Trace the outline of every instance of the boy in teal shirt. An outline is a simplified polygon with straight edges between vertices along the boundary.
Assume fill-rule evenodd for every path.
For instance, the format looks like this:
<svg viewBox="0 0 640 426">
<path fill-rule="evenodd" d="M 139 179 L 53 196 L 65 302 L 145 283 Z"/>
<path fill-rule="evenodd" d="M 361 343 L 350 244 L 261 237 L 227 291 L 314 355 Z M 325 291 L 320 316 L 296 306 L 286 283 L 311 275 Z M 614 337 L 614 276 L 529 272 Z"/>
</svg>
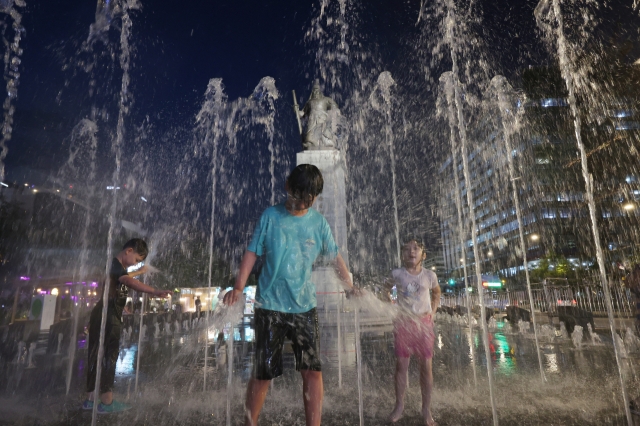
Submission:
<svg viewBox="0 0 640 426">
<path fill-rule="evenodd" d="M 263 255 L 264 263 L 257 287 L 255 317 L 256 359 L 253 377 L 249 381 L 246 400 L 246 426 L 256 426 L 271 379 L 282 375 L 282 351 L 285 338 L 292 340 L 296 362 L 296 369 L 301 372 L 303 383 L 303 396 L 307 426 L 320 426 L 323 395 L 323 384 L 320 358 L 318 318 L 316 308 L 316 289 L 311 280 L 312 267 L 319 255 L 332 262 L 339 277 L 350 293 L 354 291 L 349 272 L 334 240 L 328 222 L 312 205 L 323 188 L 323 178 L 317 167 L 305 163 L 295 168 L 287 178 L 285 186 L 288 195 L 285 203 L 267 208 L 263 213 L 256 227 L 251 241 L 243 256 L 233 290 L 224 295 L 224 304 L 233 305 L 239 298 L 257 258 Z"/>
</svg>

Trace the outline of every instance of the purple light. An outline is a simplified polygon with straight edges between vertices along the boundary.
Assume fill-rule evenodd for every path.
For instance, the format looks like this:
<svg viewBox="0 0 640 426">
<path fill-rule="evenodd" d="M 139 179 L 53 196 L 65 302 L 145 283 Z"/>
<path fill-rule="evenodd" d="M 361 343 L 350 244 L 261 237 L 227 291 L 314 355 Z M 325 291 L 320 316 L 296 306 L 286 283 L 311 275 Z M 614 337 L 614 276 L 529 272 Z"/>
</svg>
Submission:
<svg viewBox="0 0 640 426">
<path fill-rule="evenodd" d="M 93 282 L 89 285 L 92 287 L 97 287 L 98 285 L 98 283 L 97 282 Z"/>
<path fill-rule="evenodd" d="M 66 282 L 65 285 L 69 285 L 69 286 L 73 285 L 73 282 Z"/>
<path fill-rule="evenodd" d="M 20 280 L 23 281 L 29 281 L 30 279 L 30 277 L 26 276 L 20 276 Z"/>
</svg>

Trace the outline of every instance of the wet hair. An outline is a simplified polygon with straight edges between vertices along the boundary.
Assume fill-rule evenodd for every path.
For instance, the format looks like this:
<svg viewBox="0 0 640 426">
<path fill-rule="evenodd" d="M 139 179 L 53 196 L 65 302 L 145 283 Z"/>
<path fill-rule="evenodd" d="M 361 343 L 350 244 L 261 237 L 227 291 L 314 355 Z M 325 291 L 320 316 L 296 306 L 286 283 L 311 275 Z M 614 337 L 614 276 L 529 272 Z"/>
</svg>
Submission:
<svg viewBox="0 0 640 426">
<path fill-rule="evenodd" d="M 134 252 L 141 256 L 141 257 L 146 258 L 149 252 L 148 246 L 144 240 L 138 238 L 134 238 L 126 242 L 122 250 L 127 250 L 128 248 L 132 248 Z"/>
<path fill-rule="evenodd" d="M 322 193 L 324 182 L 321 172 L 316 166 L 308 164 L 301 164 L 296 167 L 289 175 L 286 180 L 290 193 L 297 198 L 304 199 L 311 197 L 316 197 Z"/>
<path fill-rule="evenodd" d="M 401 247 L 405 247 L 408 243 L 413 242 L 415 242 L 422 251 L 424 253 L 426 253 L 426 249 L 424 244 L 420 238 L 416 236 L 413 235 L 409 235 L 404 237 L 402 241 Z"/>
</svg>

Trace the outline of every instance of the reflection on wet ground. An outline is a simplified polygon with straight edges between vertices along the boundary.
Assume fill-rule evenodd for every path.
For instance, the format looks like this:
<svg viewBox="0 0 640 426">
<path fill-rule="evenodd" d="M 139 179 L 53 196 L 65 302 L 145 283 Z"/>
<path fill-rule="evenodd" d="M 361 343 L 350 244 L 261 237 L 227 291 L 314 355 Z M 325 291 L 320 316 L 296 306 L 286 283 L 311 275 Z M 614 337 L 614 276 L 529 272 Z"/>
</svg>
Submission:
<svg viewBox="0 0 640 426">
<path fill-rule="evenodd" d="M 541 381 L 533 335 L 524 335 L 499 322 L 490 339 L 499 419 L 502 425 L 544 425 L 626 424 L 621 402 L 619 378 L 611 345 L 606 343 L 606 330 L 600 330 L 604 343 L 596 346 L 586 344 L 578 351 L 569 339 L 553 338 L 542 342 L 546 383 Z M 123 344 L 117 368 L 116 395 L 136 406 L 130 412 L 99 417 L 99 424 L 156 425 L 201 424 L 226 424 L 227 379 L 228 369 L 220 345 L 210 340 L 208 368 L 207 391 L 203 393 L 204 332 L 192 332 L 148 340 L 138 348 L 136 335 Z M 66 358 L 54 355 L 37 357 L 35 368 L 26 369 L 7 364 L 3 366 L 0 382 L 0 424 L 23 425 L 90 424 L 92 413 L 79 410 L 84 394 L 84 371 L 86 353 L 80 348 L 70 393 L 65 397 Z M 455 323 L 438 323 L 434 355 L 434 391 L 432 407 L 439 425 L 477 425 L 492 424 L 482 340 L 477 331 L 470 336 L 467 329 Z M 393 337 L 390 332 L 362 335 L 364 425 L 388 424 L 386 419 L 394 403 L 393 374 L 394 370 Z M 304 425 L 300 377 L 294 370 L 293 354 L 285 350 L 285 374 L 273 382 L 261 419 L 261 425 Z M 357 373 L 354 367 L 342 368 L 342 388 L 337 365 L 324 364 L 325 390 L 323 425 L 358 425 Z M 242 410 L 245 388 L 252 366 L 253 342 L 244 340 L 234 342 L 233 376 L 230 391 L 232 424 L 243 424 Z M 398 425 L 421 424 L 418 372 L 412 363 L 405 414 Z M 637 356 L 625 359 L 629 393 L 633 397 L 638 395 Z M 470 343 L 475 347 L 477 382 L 474 386 Z M 138 393 L 135 392 L 135 372 L 138 355 L 140 359 Z M 236 331 L 234 335 L 251 340 L 251 333 Z"/>
</svg>

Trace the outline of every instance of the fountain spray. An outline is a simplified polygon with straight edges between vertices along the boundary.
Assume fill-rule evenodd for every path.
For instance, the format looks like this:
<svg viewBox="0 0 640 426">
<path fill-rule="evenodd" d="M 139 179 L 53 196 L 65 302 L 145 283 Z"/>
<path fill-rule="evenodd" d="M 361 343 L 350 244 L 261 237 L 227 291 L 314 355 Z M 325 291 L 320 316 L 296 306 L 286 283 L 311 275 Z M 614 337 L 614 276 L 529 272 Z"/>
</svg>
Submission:
<svg viewBox="0 0 640 426">
<path fill-rule="evenodd" d="M 542 383 L 546 381 L 538 337 L 538 331 L 534 309 L 527 257 L 522 216 L 519 199 L 517 184 L 517 178 L 515 175 L 512 152 L 511 135 L 511 130 L 508 125 L 508 111 L 511 107 L 508 99 L 506 93 L 508 89 L 508 84 L 506 80 L 503 76 L 495 76 L 492 80 L 491 85 L 497 89 L 498 105 L 501 115 L 504 133 L 503 132 L 508 164 L 509 178 L 512 184 L 513 196 L 513 200 L 515 207 L 519 231 L 520 247 L 523 257 L 523 265 L 525 273 L 531 316 L 533 323 L 534 335 Z"/>
<path fill-rule="evenodd" d="M 377 85 L 384 101 L 383 112 L 386 120 L 385 127 L 385 137 L 389 150 L 390 165 L 392 177 L 392 191 L 395 231 L 396 243 L 397 268 L 402 266 L 401 257 L 401 247 L 398 212 L 396 173 L 396 159 L 394 149 L 394 137 L 392 128 L 391 109 L 391 87 L 396 84 L 389 71 L 384 71 L 378 76 Z M 373 101 L 374 109 L 376 109 L 377 103 Z"/>
<path fill-rule="evenodd" d="M 82 148 L 83 141 L 88 140 L 89 161 L 90 163 L 89 172 L 84 178 L 91 186 L 94 181 L 96 172 L 96 154 L 98 142 L 96 135 L 98 130 L 97 125 L 92 120 L 84 119 L 74 127 L 71 137 L 72 141 L 71 156 L 67 163 L 70 168 L 76 168 L 73 163 L 78 153 Z M 76 282 L 76 277 L 82 282 L 86 280 L 88 275 L 88 243 L 89 237 L 88 233 L 92 217 L 92 212 L 87 208 L 84 225 L 81 236 L 82 240 L 82 245 L 79 262 L 80 264 L 77 276 L 74 274 L 73 282 Z M 77 331 L 79 319 L 80 307 L 80 303 L 77 303 L 74 310 L 73 323 L 70 335 L 71 336 L 68 355 L 69 359 L 66 380 L 66 394 L 69 394 L 77 345 Z M 88 199 L 92 198 L 93 192 L 91 188 L 88 194 Z M 73 142 L 77 142 L 78 145 L 74 147 Z M 78 175 L 81 171 L 75 170 Z M 71 287 L 73 293 L 74 286 Z"/>
<path fill-rule="evenodd" d="M 226 100 L 221 79 L 211 79 L 205 93 L 205 103 L 195 119 L 205 135 L 204 140 L 205 147 L 211 144 L 212 149 L 211 160 L 211 175 L 212 179 L 211 193 L 212 199 L 209 250 L 208 291 L 208 307 L 206 313 L 206 328 L 208 333 L 211 302 L 212 269 L 213 267 L 213 244 L 215 224 L 215 212 L 217 177 L 217 169 L 218 163 L 217 159 L 218 143 L 220 138 L 221 122 L 221 113 L 226 104 Z M 205 353 L 203 377 L 203 391 L 206 391 L 208 356 L 208 334 L 205 332 Z"/>
<path fill-rule="evenodd" d="M 629 426 L 633 426 L 634 422 L 630 411 L 628 395 L 626 391 L 624 367 L 622 363 L 620 342 L 616 338 L 617 334 L 615 330 L 611 292 L 606 274 L 604 258 L 599 231 L 597 227 L 597 214 L 593 191 L 593 178 L 588 167 L 586 150 L 582 138 L 582 124 L 576 101 L 576 84 L 574 80 L 574 71 L 573 66 L 569 59 L 567 43 L 564 32 L 563 16 L 559 0 L 541 0 L 534 12 L 538 24 L 545 30 L 555 37 L 558 58 L 562 77 L 565 82 L 568 93 L 568 102 L 573 120 L 577 146 L 579 150 L 583 176 L 593 235 L 602 288 L 604 293 L 610 328 L 612 334 L 614 351 L 617 363 L 625 412 Z M 544 21 L 545 17 L 556 22 L 555 30 Z"/>
<path fill-rule="evenodd" d="M 489 385 L 490 396 L 494 426 L 498 426 L 498 419 L 493 384 L 493 371 L 491 363 L 491 353 L 489 345 L 489 332 L 486 317 L 484 298 L 484 290 L 482 283 L 480 256 L 478 251 L 477 230 L 476 220 L 474 212 L 474 201 L 468 161 L 466 126 L 464 119 L 464 115 L 462 101 L 462 96 L 460 92 L 460 84 L 458 80 L 458 67 L 454 36 L 453 32 L 456 23 L 455 18 L 454 5 L 452 1 L 447 1 L 447 5 L 448 11 L 446 21 L 446 36 L 450 49 L 452 64 L 452 77 L 449 82 L 447 90 L 453 95 L 457 112 L 457 121 L 461 144 L 461 153 L 467 198 L 467 202 L 471 218 L 471 228 L 476 275 L 476 282 L 479 299 L 483 341 L 487 365 L 487 370 Z"/>
<path fill-rule="evenodd" d="M 231 426 L 231 401 L 233 390 L 232 386 L 233 380 L 233 357 L 234 353 L 233 349 L 234 339 L 234 324 L 229 322 L 229 336 L 226 347 L 227 353 L 227 365 L 228 369 L 227 380 L 227 387 L 226 410 L 226 425 Z"/>
<path fill-rule="evenodd" d="M 144 320 L 144 312 L 147 300 L 146 293 L 142 293 L 142 304 L 140 308 L 140 322 L 139 327 L 138 346 L 138 350 L 136 362 L 136 372 L 134 392 L 137 396 L 138 392 L 138 383 L 141 357 L 142 353 L 143 332 Z"/>
<path fill-rule="evenodd" d="M 459 178 L 456 164 L 457 152 L 455 141 L 455 108 L 452 91 L 446 89 L 447 86 L 451 84 L 452 77 L 451 72 L 446 72 L 440 77 L 440 81 L 445 84 L 445 91 L 447 106 L 447 115 L 450 131 L 450 138 L 452 166 L 455 188 L 455 201 L 457 213 L 459 242 L 461 250 L 461 257 L 463 269 L 465 290 L 465 297 L 470 338 L 473 332 L 473 322 L 470 289 L 468 285 L 468 276 L 466 254 L 464 247 L 464 225 L 462 215 L 462 203 L 461 199 Z M 474 385 L 477 385 L 477 375 L 475 361 L 475 350 L 470 340 L 471 361 L 474 377 Z"/>
<path fill-rule="evenodd" d="M 271 77 L 263 77 L 254 90 L 252 97 L 252 101 L 256 103 L 256 110 L 257 114 L 254 113 L 254 121 L 259 124 L 263 124 L 269 142 L 268 147 L 269 155 L 270 191 L 271 195 L 270 200 L 270 205 L 275 205 L 276 182 L 275 171 L 276 160 L 278 152 L 274 143 L 275 130 L 274 126 L 274 122 L 276 111 L 275 106 L 275 102 L 279 97 L 279 93 L 275 85 L 275 79 Z"/>
<path fill-rule="evenodd" d="M 129 87 L 130 79 L 129 73 L 130 65 L 130 50 L 129 41 L 132 25 L 129 10 L 139 8 L 139 4 L 133 0 L 122 2 L 122 25 L 120 38 L 121 50 L 119 58 L 121 68 L 123 72 L 119 103 L 119 112 L 117 125 L 116 138 L 112 144 L 112 149 L 115 154 L 115 169 L 113 175 L 113 186 L 117 187 L 119 182 L 122 151 L 122 146 L 124 139 L 124 119 L 129 109 L 130 99 Z M 110 280 L 105 278 L 103 293 L 103 305 L 100 332 L 96 374 L 96 380 L 94 392 L 94 400 L 91 426 L 95 426 L 97 419 L 97 413 L 100 385 L 100 379 L 104 354 L 104 344 L 107 315 L 108 310 L 105 301 L 109 294 Z M 113 233 L 116 226 L 117 204 L 117 191 L 114 189 L 109 221 L 109 229 L 107 243 L 107 259 L 104 276 L 108 278 L 111 265 Z"/>
<path fill-rule="evenodd" d="M 5 174 L 4 160 L 8 152 L 7 142 L 11 139 L 12 135 L 13 116 L 15 112 L 15 108 L 13 105 L 14 100 L 17 99 L 20 74 L 19 67 L 21 61 L 20 57 L 24 51 L 20 47 L 20 42 L 25 31 L 21 23 L 22 19 L 22 15 L 16 10 L 15 6 L 26 7 L 24 0 L 4 1 L 0 6 L 0 11 L 9 14 L 13 20 L 14 38 L 12 44 L 3 38 L 5 46 L 4 63 L 4 79 L 6 83 L 6 90 L 7 96 L 3 104 L 4 116 L 2 128 L 2 135 L 0 139 L 0 181 L 4 180 Z"/>
</svg>

